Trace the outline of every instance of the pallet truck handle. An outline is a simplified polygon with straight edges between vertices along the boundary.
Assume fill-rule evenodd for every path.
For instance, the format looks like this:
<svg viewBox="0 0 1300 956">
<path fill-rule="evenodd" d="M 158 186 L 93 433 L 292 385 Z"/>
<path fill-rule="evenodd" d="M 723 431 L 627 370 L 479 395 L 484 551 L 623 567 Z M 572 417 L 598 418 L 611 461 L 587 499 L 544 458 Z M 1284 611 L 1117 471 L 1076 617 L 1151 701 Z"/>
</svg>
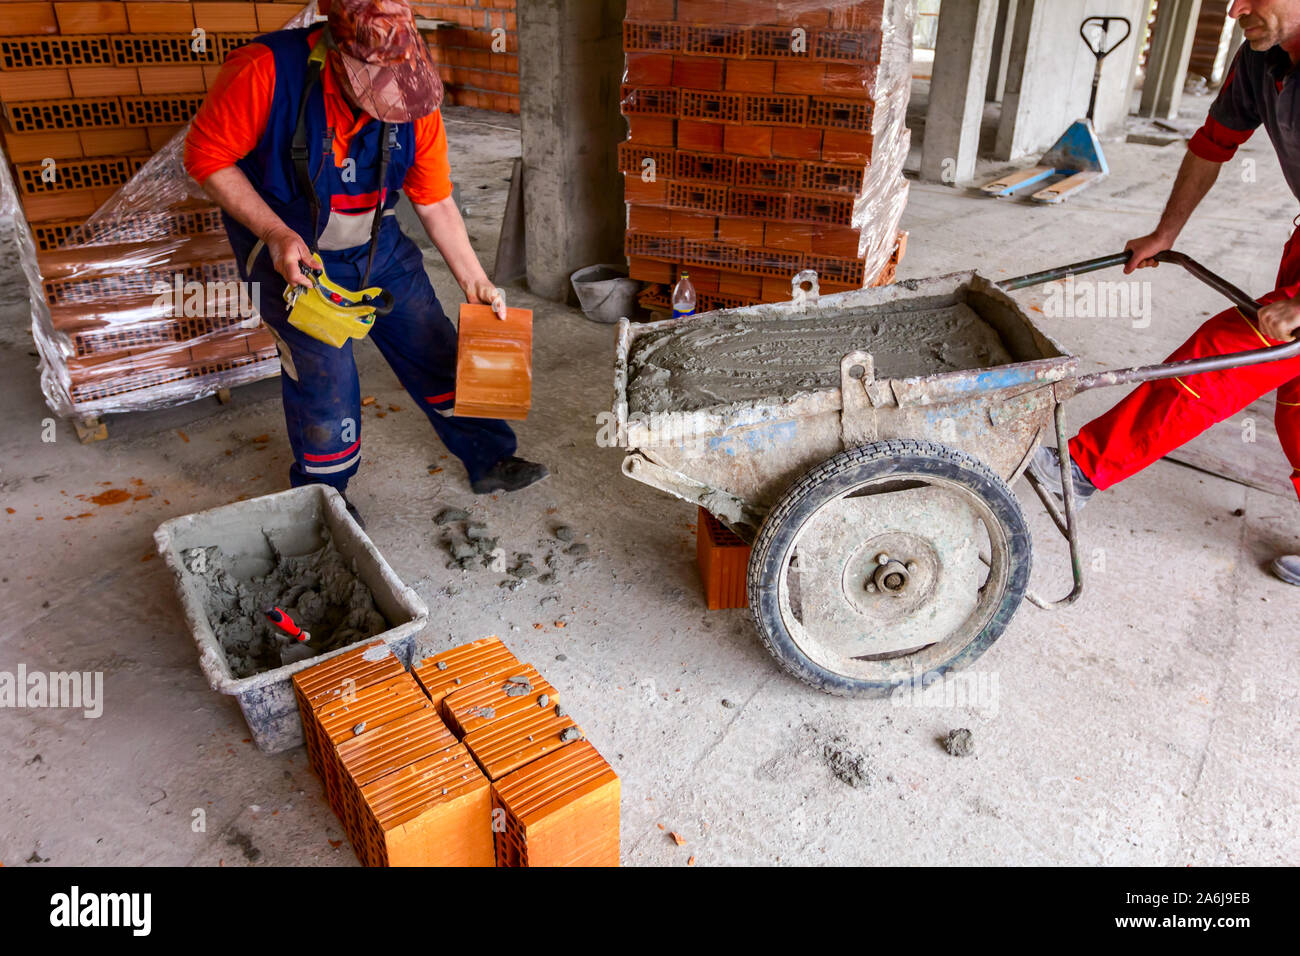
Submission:
<svg viewBox="0 0 1300 956">
<path fill-rule="evenodd" d="M 1079 29 L 1080 35 L 1086 45 L 1096 58 L 1095 67 L 1092 80 L 1088 110 L 1086 116 L 1089 122 L 1094 121 L 1102 71 L 1103 61 L 1129 38 L 1132 32 L 1132 23 L 1127 17 L 1115 16 L 1090 16 L 1082 22 Z M 1107 47 L 1106 43 L 1112 21 L 1125 24 L 1125 33 L 1119 40 Z M 1085 31 L 1089 25 L 1094 23 L 1101 24 L 1101 34 L 1095 47 Z"/>
<path fill-rule="evenodd" d="M 1081 23 L 1079 31 L 1081 37 L 1090 50 L 1099 61 L 1104 59 L 1126 42 L 1132 32 L 1132 24 L 1129 18 L 1121 16 L 1092 16 L 1087 18 Z M 1116 22 L 1125 24 L 1126 31 L 1122 37 L 1108 47 L 1105 45 L 1109 32 L 1110 24 Z M 1090 23 L 1100 23 L 1102 30 L 1101 34 L 1095 47 L 1085 32 Z"/>
</svg>

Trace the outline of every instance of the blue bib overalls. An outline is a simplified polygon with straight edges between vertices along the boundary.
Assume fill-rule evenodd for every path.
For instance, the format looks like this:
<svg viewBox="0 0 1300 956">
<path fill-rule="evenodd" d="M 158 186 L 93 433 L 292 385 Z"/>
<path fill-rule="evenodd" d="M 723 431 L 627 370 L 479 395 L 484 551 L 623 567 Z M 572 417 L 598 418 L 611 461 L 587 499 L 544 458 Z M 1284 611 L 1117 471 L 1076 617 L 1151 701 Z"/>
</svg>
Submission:
<svg viewBox="0 0 1300 956">
<path fill-rule="evenodd" d="M 321 85 L 310 92 L 306 111 L 310 169 L 320 203 L 320 221 L 313 229 L 309 203 L 296 182 L 290 150 L 307 78 L 310 28 L 274 32 L 257 39 L 274 53 L 276 81 L 269 121 L 257 148 L 237 164 L 272 210 L 309 244 L 319 234 L 319 249 L 328 277 L 346 288 L 360 289 L 366 268 L 376 201 L 385 206 L 369 284 L 391 291 L 396 304 L 390 313 L 377 319 L 370 336 L 414 401 L 425 411 L 445 446 L 465 464 L 471 483 L 516 449 L 514 433 L 503 421 L 453 417 L 457 334 L 434 293 L 418 246 L 398 229 L 395 207 L 415 147 L 412 123 L 388 126 L 390 155 L 385 184 L 378 184 L 381 123 L 371 118 L 354 137 L 347 153 L 355 168 L 335 166 Z M 282 390 L 287 429 L 295 460 L 290 470 L 291 484 L 327 483 L 343 491 L 360 464 L 361 391 L 351 341 L 337 349 L 290 326 L 281 294 L 286 286 L 264 245 L 245 227 L 223 213 L 224 222 L 243 280 L 259 283 L 261 317 L 277 339 L 282 365 Z"/>
</svg>

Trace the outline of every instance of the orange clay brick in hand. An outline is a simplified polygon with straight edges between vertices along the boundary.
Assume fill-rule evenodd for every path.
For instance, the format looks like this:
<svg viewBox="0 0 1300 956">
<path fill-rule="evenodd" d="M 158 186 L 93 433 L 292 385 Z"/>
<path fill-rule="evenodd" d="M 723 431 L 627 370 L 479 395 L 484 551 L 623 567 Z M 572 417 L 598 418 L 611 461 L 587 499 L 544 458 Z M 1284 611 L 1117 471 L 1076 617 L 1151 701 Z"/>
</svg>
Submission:
<svg viewBox="0 0 1300 956">
<path fill-rule="evenodd" d="M 492 784 L 493 807 L 504 816 L 504 826 L 496 829 L 497 866 L 617 866 L 619 862 L 619 828 L 620 780 L 591 744 L 581 740 L 539 759 Z"/>
<path fill-rule="evenodd" d="M 460 310 L 454 415 L 468 417 L 519 420 L 526 419 L 531 405 L 532 368 L 532 311 L 520 309 L 507 309 L 505 319 L 498 318 L 490 306 L 462 304 Z"/>
</svg>

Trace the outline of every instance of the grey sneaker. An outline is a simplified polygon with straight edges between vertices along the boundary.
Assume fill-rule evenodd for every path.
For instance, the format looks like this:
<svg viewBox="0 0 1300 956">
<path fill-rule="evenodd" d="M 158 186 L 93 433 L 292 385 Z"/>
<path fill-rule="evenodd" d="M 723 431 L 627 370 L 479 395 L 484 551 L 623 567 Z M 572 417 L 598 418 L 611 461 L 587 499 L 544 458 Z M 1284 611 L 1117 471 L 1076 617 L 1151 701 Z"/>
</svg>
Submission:
<svg viewBox="0 0 1300 956">
<path fill-rule="evenodd" d="M 1060 504 L 1064 506 L 1064 495 L 1060 469 L 1060 460 L 1057 448 L 1042 446 L 1037 449 L 1027 469 L 1042 485 L 1054 495 Z M 1096 492 L 1096 488 L 1080 469 L 1077 463 L 1071 460 L 1076 509 L 1081 509 Z"/>
<path fill-rule="evenodd" d="M 1276 558 L 1270 567 L 1273 572 L 1280 580 L 1292 585 L 1300 586 L 1300 555 L 1286 555 Z"/>
</svg>

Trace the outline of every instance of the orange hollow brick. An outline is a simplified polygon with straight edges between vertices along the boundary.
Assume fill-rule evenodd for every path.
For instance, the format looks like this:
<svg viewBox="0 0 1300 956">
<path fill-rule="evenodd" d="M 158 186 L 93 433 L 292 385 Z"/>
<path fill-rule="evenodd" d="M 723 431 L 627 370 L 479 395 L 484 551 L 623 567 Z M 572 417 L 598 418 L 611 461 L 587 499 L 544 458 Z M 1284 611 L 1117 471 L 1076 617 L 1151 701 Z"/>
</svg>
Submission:
<svg viewBox="0 0 1300 956">
<path fill-rule="evenodd" d="M 724 89 L 735 92 L 770 93 L 777 89 L 774 85 L 776 61 L 730 59 L 726 63 Z"/>
<path fill-rule="evenodd" d="M 323 736 L 317 714 L 325 706 L 373 684 L 399 676 L 405 671 L 401 662 L 383 641 L 376 641 L 349 650 L 316 666 L 292 675 L 291 680 L 297 700 L 310 762 L 314 769 L 319 767 Z"/>
<path fill-rule="evenodd" d="M 811 160 L 822 159 L 823 130 L 786 127 L 776 127 L 771 129 L 772 134 L 771 157 Z"/>
<path fill-rule="evenodd" d="M 629 257 L 629 277 L 638 281 L 652 283 L 669 283 L 674 281 L 678 274 L 672 264 L 652 259 L 640 257 Z"/>
<path fill-rule="evenodd" d="M 504 818 L 504 825 L 496 830 L 497 866 L 617 866 L 619 862 L 621 784 L 617 775 L 590 743 L 581 740 L 539 759 L 492 784 L 493 806 Z"/>
<path fill-rule="evenodd" d="M 520 662 L 498 637 L 492 636 L 430 656 L 412 667 L 413 674 L 429 699 L 436 705 L 440 705 L 443 698 L 459 688 L 522 666 Z"/>
<path fill-rule="evenodd" d="M 697 560 L 705 592 L 706 604 L 710 610 L 743 608 L 748 606 L 746 579 L 751 548 L 702 506 L 698 513 L 697 532 Z M 787 300 L 790 292 L 789 279 L 772 280 L 784 283 Z M 764 279 L 763 292 L 766 298 L 768 282 Z"/>
<path fill-rule="evenodd" d="M 426 701 L 422 708 L 378 726 L 367 726 L 362 733 L 339 743 L 336 750 L 343 813 L 340 818 L 360 858 L 364 850 L 364 839 L 361 829 L 364 810 L 361 789 L 400 769 L 433 755 L 457 743 L 456 738 L 439 717 L 434 706 Z"/>
<path fill-rule="evenodd" d="M 393 772 L 361 788 L 362 804 L 359 825 L 363 849 L 359 855 L 369 866 L 494 866 L 495 850 L 492 830 L 490 785 L 462 744 L 457 743 L 435 754 Z"/>
<path fill-rule="evenodd" d="M 0 19 L 0 36 L 29 36 L 58 33 L 58 26 L 53 5 L 48 2 L 10 2 L 3 5 L 4 17 Z"/>
<path fill-rule="evenodd" d="M 470 733 L 512 715 L 533 709 L 542 710 L 559 703 L 558 692 L 531 664 L 524 664 L 513 674 L 492 677 L 461 688 L 443 698 L 441 705 L 442 718 L 458 737 L 463 738 Z"/>
<path fill-rule="evenodd" d="M 706 91 L 721 91 L 724 87 L 724 74 L 725 62 L 720 59 L 708 57 L 677 56 L 674 60 L 671 75 L 671 85 L 683 89 Z"/>
<path fill-rule="evenodd" d="M 411 676 L 405 673 L 357 691 L 354 696 L 342 698 L 322 708 L 318 714 L 322 745 L 322 757 L 319 769 L 331 807 L 337 815 L 343 816 L 341 779 L 336 750 L 341 742 L 356 736 L 368 727 L 377 726 L 429 706 L 429 702 Z"/>
<path fill-rule="evenodd" d="M 496 780 L 542 756 L 583 737 L 581 730 L 558 703 L 545 708 L 535 707 L 508 714 L 467 734 L 464 743 L 489 779 Z"/>
<path fill-rule="evenodd" d="M 504 319 L 498 318 L 489 306 L 462 304 L 460 310 L 454 415 L 461 417 L 471 417 L 520 420 L 526 418 L 531 404 L 532 366 L 532 310 L 508 308 Z"/>
</svg>

